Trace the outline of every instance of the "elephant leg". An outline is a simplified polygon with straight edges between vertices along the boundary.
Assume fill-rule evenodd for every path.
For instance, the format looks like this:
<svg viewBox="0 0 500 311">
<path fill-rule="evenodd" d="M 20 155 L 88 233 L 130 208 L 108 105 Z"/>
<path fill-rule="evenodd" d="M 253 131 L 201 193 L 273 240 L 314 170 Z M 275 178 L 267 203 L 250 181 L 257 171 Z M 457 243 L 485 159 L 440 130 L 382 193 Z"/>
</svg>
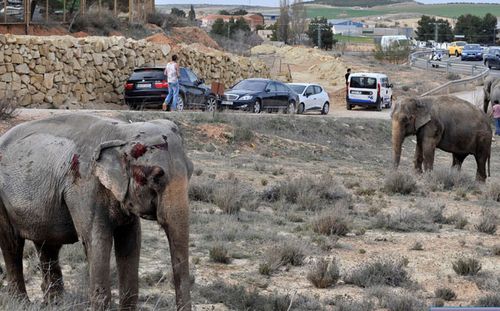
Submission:
<svg viewBox="0 0 500 311">
<path fill-rule="evenodd" d="M 115 254 L 118 272 L 119 280 L 120 310 L 135 310 L 136 308 L 138 297 L 138 270 L 140 254 L 141 240 L 141 235 L 140 220 L 136 218 L 132 224 L 117 228 L 114 232 Z"/>
<path fill-rule="evenodd" d="M 433 170 L 434 157 L 435 153 L 436 146 L 437 144 L 432 141 L 427 141 L 423 143 L 423 161 L 424 169 L 425 171 L 429 171 Z"/>
<path fill-rule="evenodd" d="M 9 292 L 21 299 L 28 299 L 25 284 L 23 272 L 23 263 L 22 263 L 25 240 L 19 236 L 13 227 L 7 215 L 7 213 L 2 201 L 0 199 L 0 246 L 4 259 L 7 274 L 8 288 Z"/>
<path fill-rule="evenodd" d="M 460 172 L 463 162 L 467 156 L 468 155 L 459 154 L 455 154 L 454 152 L 453 156 L 453 160 L 452 167 L 454 167 L 458 169 Z"/>
<path fill-rule="evenodd" d="M 417 143 L 415 153 L 414 163 L 415 171 L 418 173 L 422 173 L 423 152 L 422 147 L 422 141 L 417 136 Z"/>
<path fill-rule="evenodd" d="M 49 245 L 42 243 L 35 243 L 35 246 L 39 255 L 40 261 L 40 265 L 43 277 L 41 288 L 44 294 L 44 298 L 46 302 L 50 301 L 56 298 L 61 296 L 64 290 L 63 276 L 62 275 L 61 268 L 59 264 L 59 252 L 62 246 L 63 245 Z"/>
<path fill-rule="evenodd" d="M 484 183 L 487 177 L 486 173 L 486 169 L 487 155 L 479 154 L 481 155 L 475 155 L 475 157 L 477 165 L 476 180 Z"/>
<path fill-rule="evenodd" d="M 85 246 L 90 269 L 90 291 L 89 289 L 92 310 L 104 310 L 108 308 L 111 299 L 110 282 L 110 259 L 112 243 L 112 235 L 110 231 L 110 227 L 111 225 L 104 222 L 96 222 L 94 224 L 90 238 L 86 238 Z"/>
</svg>

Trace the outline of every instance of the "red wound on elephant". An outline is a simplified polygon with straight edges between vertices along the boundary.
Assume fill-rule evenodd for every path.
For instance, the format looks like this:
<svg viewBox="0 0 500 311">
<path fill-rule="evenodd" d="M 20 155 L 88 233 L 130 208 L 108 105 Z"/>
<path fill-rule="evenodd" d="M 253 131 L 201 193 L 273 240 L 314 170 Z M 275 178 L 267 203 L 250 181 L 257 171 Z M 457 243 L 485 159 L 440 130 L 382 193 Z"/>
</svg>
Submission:
<svg viewBox="0 0 500 311">
<path fill-rule="evenodd" d="M 132 175 L 137 184 L 143 186 L 147 184 L 147 178 L 142 166 L 132 166 Z"/>
<path fill-rule="evenodd" d="M 131 156 L 135 159 L 139 158 L 147 152 L 147 147 L 144 145 L 140 143 L 136 143 L 133 147 L 131 151 Z"/>
<path fill-rule="evenodd" d="M 80 178 L 79 165 L 80 164 L 79 159 L 79 155 L 75 154 L 74 154 L 71 160 L 71 163 L 70 168 L 73 174 L 75 180 L 78 178 Z"/>
</svg>

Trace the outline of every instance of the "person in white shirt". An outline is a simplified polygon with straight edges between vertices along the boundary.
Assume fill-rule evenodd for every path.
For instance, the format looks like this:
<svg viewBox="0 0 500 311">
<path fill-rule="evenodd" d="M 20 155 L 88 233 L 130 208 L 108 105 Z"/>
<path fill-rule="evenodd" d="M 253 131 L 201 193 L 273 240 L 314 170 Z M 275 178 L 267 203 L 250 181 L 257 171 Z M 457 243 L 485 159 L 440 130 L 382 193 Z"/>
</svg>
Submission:
<svg viewBox="0 0 500 311">
<path fill-rule="evenodd" d="M 162 109 L 166 112 L 168 103 L 172 100 L 171 111 L 175 111 L 177 108 L 177 104 L 179 93 L 179 81 L 180 72 L 179 67 L 177 63 L 177 55 L 172 55 L 172 61 L 167 64 L 164 73 L 167 77 L 168 87 L 168 94 L 163 104 Z"/>
</svg>

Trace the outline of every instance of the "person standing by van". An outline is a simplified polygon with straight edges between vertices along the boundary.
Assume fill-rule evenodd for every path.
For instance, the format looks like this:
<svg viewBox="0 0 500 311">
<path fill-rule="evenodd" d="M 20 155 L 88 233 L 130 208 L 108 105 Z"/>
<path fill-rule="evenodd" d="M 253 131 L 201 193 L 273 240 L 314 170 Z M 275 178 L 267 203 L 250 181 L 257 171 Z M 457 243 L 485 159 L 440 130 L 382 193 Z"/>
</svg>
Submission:
<svg viewBox="0 0 500 311">
<path fill-rule="evenodd" d="M 348 97 L 348 89 L 349 79 L 351 72 L 351 68 L 348 68 L 346 73 L 345 75 L 346 91 L 346 101 Z"/>
<path fill-rule="evenodd" d="M 166 112 L 168 103 L 172 100 L 171 111 L 175 111 L 177 108 L 177 104 L 179 93 L 179 82 L 180 70 L 177 61 L 177 55 L 174 54 L 172 57 L 172 61 L 167 64 L 164 73 L 167 77 L 168 87 L 168 94 L 163 104 L 162 109 Z"/>
</svg>

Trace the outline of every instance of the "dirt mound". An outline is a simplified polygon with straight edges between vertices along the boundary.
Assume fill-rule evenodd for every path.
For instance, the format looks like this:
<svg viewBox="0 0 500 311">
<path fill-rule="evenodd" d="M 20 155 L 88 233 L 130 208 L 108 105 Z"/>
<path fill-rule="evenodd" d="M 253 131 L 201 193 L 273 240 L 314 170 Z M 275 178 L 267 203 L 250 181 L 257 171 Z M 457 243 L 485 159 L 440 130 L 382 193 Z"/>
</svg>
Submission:
<svg viewBox="0 0 500 311">
<path fill-rule="evenodd" d="M 217 42 L 212 39 L 206 32 L 201 29 L 197 27 L 173 27 L 171 33 L 172 39 L 178 43 L 186 43 L 184 44 L 198 43 L 210 48 L 217 49 L 221 49 Z"/>
<path fill-rule="evenodd" d="M 177 42 L 175 41 L 171 38 L 167 36 L 163 33 L 159 33 L 155 34 L 146 38 L 145 40 L 149 42 L 160 44 L 167 44 L 171 46 L 175 46 Z"/>
<path fill-rule="evenodd" d="M 42 36 L 61 35 L 65 35 L 69 34 L 68 30 L 61 26 L 54 26 L 34 25 L 29 26 L 29 35 Z M 0 34 L 24 35 L 26 34 L 24 25 L 0 25 Z"/>
</svg>

